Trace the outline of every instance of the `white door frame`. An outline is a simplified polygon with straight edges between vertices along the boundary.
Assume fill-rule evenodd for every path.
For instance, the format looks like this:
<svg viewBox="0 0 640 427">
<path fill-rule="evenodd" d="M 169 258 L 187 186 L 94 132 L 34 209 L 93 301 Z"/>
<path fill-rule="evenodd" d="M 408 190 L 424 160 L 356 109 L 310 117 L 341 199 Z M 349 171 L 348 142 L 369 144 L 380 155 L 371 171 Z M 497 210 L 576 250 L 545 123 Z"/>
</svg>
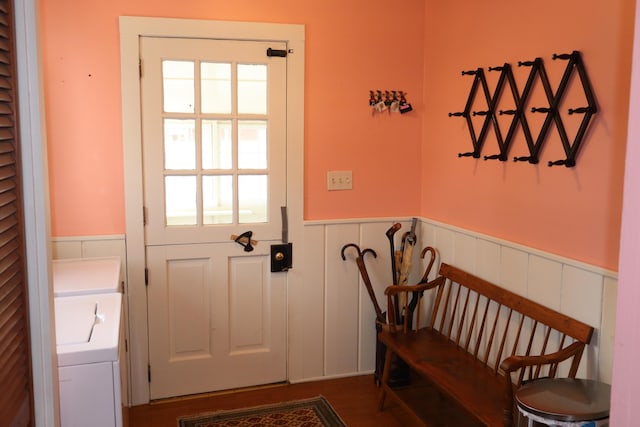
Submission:
<svg viewBox="0 0 640 427">
<path fill-rule="evenodd" d="M 139 81 L 139 37 L 143 36 L 278 41 L 286 42 L 291 52 L 287 61 L 287 200 L 289 223 L 289 238 L 294 244 L 294 268 L 288 272 L 288 290 L 295 289 L 302 277 L 302 270 L 295 267 L 302 258 L 303 217 L 304 77 L 304 25 L 278 24 L 140 17 L 120 17 L 120 32 L 123 146 L 126 224 L 126 240 L 127 298 L 129 317 L 129 345 L 131 397 L 131 406 L 149 403 L 148 364 L 148 337 L 146 289 L 144 279 L 145 257 L 143 214 L 143 194 L 141 112 Z M 297 352 L 289 339 L 289 360 Z M 289 296 L 289 308 L 293 298 Z"/>
<path fill-rule="evenodd" d="M 53 297 L 53 285 L 50 279 L 50 213 L 46 137 L 41 66 L 40 29 L 38 17 L 39 5 L 35 0 L 13 1 L 15 31 L 20 144 L 21 154 L 23 205 L 29 314 L 35 421 L 35 425 L 45 427 L 56 427 L 60 425 L 59 414 L 59 397 Z"/>
</svg>

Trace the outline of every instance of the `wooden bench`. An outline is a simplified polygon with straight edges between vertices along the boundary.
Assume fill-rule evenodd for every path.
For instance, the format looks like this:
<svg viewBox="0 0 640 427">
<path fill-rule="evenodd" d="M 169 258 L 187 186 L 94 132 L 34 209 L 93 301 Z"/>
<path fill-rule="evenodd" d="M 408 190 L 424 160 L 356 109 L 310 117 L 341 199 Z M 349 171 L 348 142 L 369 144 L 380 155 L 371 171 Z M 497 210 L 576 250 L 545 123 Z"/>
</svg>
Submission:
<svg viewBox="0 0 640 427">
<path fill-rule="evenodd" d="M 399 390 L 389 387 L 390 369 L 394 356 L 401 359 L 417 374 L 438 389 L 440 393 L 463 409 L 472 419 L 486 426 L 512 426 L 514 422 L 514 391 L 525 382 L 541 377 L 575 377 L 583 352 L 593 333 L 592 327 L 447 264 L 442 263 L 437 278 L 431 282 L 410 286 L 390 286 L 384 291 L 388 298 L 388 323 L 377 336 L 387 349 L 381 383 L 379 407 L 383 410 L 386 395 L 393 396 L 397 402 L 412 410 L 399 396 Z M 393 300 L 397 296 L 404 302 L 420 294 L 414 316 L 403 316 L 404 324 L 396 325 Z M 426 319 L 426 327 L 422 324 L 420 317 Z M 411 324 L 420 326 L 412 329 Z"/>
</svg>

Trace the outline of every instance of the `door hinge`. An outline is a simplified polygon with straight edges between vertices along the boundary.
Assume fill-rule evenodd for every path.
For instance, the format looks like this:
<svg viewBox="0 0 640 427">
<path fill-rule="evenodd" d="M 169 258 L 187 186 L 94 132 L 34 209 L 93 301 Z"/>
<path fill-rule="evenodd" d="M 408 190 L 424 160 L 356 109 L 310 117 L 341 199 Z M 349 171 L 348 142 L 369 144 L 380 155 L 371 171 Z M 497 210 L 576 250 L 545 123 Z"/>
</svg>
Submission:
<svg viewBox="0 0 640 427">
<path fill-rule="evenodd" d="M 150 384 L 151 380 L 151 368 L 149 363 L 148 365 L 148 381 Z"/>
<path fill-rule="evenodd" d="M 141 79 L 143 75 L 143 65 L 142 60 L 143 59 L 139 58 L 139 78 Z"/>
<path fill-rule="evenodd" d="M 149 282 L 149 273 L 148 268 L 145 267 L 145 271 L 144 273 L 145 279 L 144 277 L 145 282 L 145 286 L 148 286 Z"/>
<path fill-rule="evenodd" d="M 143 213 L 142 211 L 143 217 L 143 226 L 146 225 L 147 225 L 148 219 L 148 210 L 146 206 L 143 206 Z"/>
</svg>

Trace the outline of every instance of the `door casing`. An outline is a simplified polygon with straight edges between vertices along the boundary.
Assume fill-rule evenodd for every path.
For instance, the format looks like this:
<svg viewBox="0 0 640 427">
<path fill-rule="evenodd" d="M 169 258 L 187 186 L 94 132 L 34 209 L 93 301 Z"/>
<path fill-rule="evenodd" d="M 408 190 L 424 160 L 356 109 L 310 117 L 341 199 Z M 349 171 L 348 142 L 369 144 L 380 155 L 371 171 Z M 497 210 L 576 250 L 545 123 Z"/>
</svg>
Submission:
<svg viewBox="0 0 640 427">
<path fill-rule="evenodd" d="M 144 240 L 141 111 L 139 75 L 139 36 L 174 37 L 269 41 L 281 41 L 286 43 L 290 50 L 287 62 L 287 191 L 289 227 L 289 238 L 294 244 L 294 260 L 301 259 L 302 252 L 295 249 L 303 247 L 303 177 L 304 115 L 304 26 L 295 24 L 279 24 L 161 18 L 133 17 L 122 16 L 120 21 L 121 77 L 124 175 L 125 192 L 127 301 L 129 314 L 129 349 L 131 396 L 130 406 L 149 403 L 147 302 L 145 279 L 145 249 Z M 287 289 L 295 289 L 303 275 L 295 268 L 288 273 Z M 288 347 L 290 356 L 299 352 L 290 340 Z M 289 296 L 289 308 L 296 301 L 295 293 Z"/>
</svg>

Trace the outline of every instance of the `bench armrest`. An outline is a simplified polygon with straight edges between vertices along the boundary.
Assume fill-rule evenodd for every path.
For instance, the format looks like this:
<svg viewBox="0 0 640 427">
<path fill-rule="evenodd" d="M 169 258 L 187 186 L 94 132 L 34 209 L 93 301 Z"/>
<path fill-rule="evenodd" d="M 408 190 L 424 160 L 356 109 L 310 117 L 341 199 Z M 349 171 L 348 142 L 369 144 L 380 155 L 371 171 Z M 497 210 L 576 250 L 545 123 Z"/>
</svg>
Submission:
<svg viewBox="0 0 640 427">
<path fill-rule="evenodd" d="M 521 368 L 531 366 L 545 365 L 552 364 L 556 364 L 575 356 L 581 356 L 584 349 L 584 343 L 577 341 L 570 345 L 556 352 L 552 353 L 534 356 L 524 356 L 516 355 L 508 357 L 500 364 L 500 368 L 507 374 L 516 371 Z"/>
<path fill-rule="evenodd" d="M 558 351 L 552 353 L 534 356 L 523 356 L 517 355 L 511 356 L 502 361 L 499 368 L 504 371 L 505 375 L 506 390 L 504 401 L 504 412 L 505 425 L 512 425 L 514 408 L 514 387 L 519 388 L 522 382 L 524 371 L 521 371 L 520 378 L 515 385 L 512 381 L 511 373 L 527 367 L 550 365 L 556 365 L 568 359 L 573 358 L 568 377 L 575 377 L 580 359 L 584 350 L 585 344 L 579 341 L 577 341 Z M 537 377 L 539 371 L 537 370 L 535 376 Z M 550 376 L 555 376 L 555 366 L 554 369 L 554 374 Z"/>
<path fill-rule="evenodd" d="M 427 290 L 439 287 L 446 282 L 445 276 L 440 276 L 432 281 L 426 283 L 422 282 L 415 285 L 395 285 L 389 286 L 384 290 L 387 297 L 387 316 L 390 327 L 389 332 L 394 333 L 397 331 L 396 326 L 402 326 L 402 330 L 406 332 L 417 328 L 420 323 L 420 309 L 422 293 Z M 408 297 L 411 293 L 418 298 L 412 298 L 411 303 L 407 304 Z M 403 300 L 402 308 L 398 303 Z M 400 309 L 400 316 L 398 313 Z"/>
<path fill-rule="evenodd" d="M 416 284 L 417 285 L 394 285 L 388 286 L 385 290 L 385 295 L 392 296 L 404 292 L 418 292 L 427 290 L 432 289 L 441 285 L 447 279 L 443 276 L 440 276 L 435 279 L 429 282 Z"/>
</svg>

